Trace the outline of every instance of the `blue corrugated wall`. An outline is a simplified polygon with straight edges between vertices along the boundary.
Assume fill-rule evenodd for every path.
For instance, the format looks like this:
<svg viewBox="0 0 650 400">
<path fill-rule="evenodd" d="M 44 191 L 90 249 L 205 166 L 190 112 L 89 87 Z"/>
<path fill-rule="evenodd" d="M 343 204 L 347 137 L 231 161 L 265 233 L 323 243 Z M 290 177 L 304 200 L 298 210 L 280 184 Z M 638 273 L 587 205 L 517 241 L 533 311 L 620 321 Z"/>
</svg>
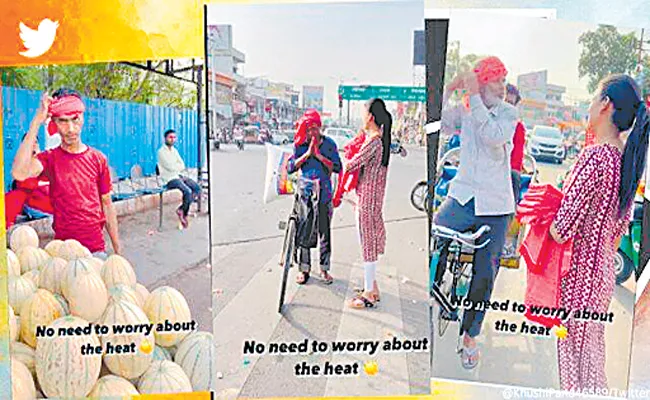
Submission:
<svg viewBox="0 0 650 400">
<path fill-rule="evenodd" d="M 82 141 L 104 153 L 120 178 L 128 177 L 132 166 L 140 163 L 146 176 L 155 174 L 156 152 L 163 142 L 163 133 L 168 129 L 174 129 L 178 134 L 177 147 L 188 168 L 196 168 L 198 157 L 197 116 L 196 110 L 167 108 L 134 103 L 84 98 L 86 109 L 84 126 L 82 132 Z M 3 105 L 4 171 L 5 189 L 9 188 L 11 181 L 11 166 L 22 137 L 26 133 L 30 123 L 38 107 L 42 92 L 6 87 L 2 87 Z M 45 143 L 45 129 L 40 129 L 39 142 L 42 150 Z M 206 137 L 202 133 L 202 153 L 206 154 Z M 202 156 L 202 165 L 206 164 L 205 156 Z"/>
</svg>

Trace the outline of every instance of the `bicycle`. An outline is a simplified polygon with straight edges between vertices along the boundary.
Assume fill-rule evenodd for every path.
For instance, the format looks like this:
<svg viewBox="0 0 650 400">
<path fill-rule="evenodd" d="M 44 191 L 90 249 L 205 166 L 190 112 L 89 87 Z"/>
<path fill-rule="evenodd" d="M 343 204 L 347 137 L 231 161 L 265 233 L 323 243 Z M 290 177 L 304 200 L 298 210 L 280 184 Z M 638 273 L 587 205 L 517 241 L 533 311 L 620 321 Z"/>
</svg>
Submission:
<svg viewBox="0 0 650 400">
<path fill-rule="evenodd" d="M 429 268 L 429 282 L 430 298 L 429 305 L 431 342 L 433 343 L 435 324 L 434 320 L 437 319 L 437 328 L 438 336 L 443 337 L 450 322 L 459 322 L 460 318 L 459 313 L 463 299 L 467 294 L 472 276 L 471 275 L 474 251 L 485 247 L 491 240 L 487 239 L 479 244 L 475 243 L 481 236 L 490 231 L 490 227 L 486 225 L 481 226 L 476 232 L 463 233 L 446 227 L 433 224 L 431 231 L 432 238 L 430 251 L 431 257 Z M 448 239 L 452 241 L 447 246 L 447 253 L 446 264 L 443 270 L 438 271 L 440 256 L 444 248 L 438 246 L 438 239 Z"/>
<path fill-rule="evenodd" d="M 279 264 L 283 269 L 280 293 L 278 311 L 281 315 L 283 310 L 287 284 L 290 269 L 293 265 L 298 263 L 298 254 L 297 237 L 298 223 L 300 219 L 299 206 L 301 193 L 304 195 L 310 195 L 312 202 L 318 203 L 318 196 L 319 190 L 318 181 L 306 179 L 302 178 L 299 182 L 298 189 L 294 195 L 294 201 L 292 209 L 288 217 L 287 221 L 280 221 L 278 225 L 279 229 L 285 231 L 282 250 L 280 258 Z"/>
</svg>

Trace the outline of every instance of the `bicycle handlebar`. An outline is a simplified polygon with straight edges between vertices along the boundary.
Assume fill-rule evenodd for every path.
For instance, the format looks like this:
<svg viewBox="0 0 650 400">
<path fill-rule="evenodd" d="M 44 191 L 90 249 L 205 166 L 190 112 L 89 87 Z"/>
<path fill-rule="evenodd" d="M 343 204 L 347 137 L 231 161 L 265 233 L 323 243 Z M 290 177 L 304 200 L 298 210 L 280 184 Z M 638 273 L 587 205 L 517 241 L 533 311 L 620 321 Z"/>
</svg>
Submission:
<svg viewBox="0 0 650 400">
<path fill-rule="evenodd" d="M 473 249 L 480 249 L 485 247 L 490 242 L 489 238 L 480 244 L 475 243 L 480 237 L 492 229 L 487 225 L 483 225 L 475 233 L 465 233 L 459 232 L 450 228 L 434 224 L 431 230 L 431 234 L 437 237 L 450 239 L 456 241 Z"/>
</svg>

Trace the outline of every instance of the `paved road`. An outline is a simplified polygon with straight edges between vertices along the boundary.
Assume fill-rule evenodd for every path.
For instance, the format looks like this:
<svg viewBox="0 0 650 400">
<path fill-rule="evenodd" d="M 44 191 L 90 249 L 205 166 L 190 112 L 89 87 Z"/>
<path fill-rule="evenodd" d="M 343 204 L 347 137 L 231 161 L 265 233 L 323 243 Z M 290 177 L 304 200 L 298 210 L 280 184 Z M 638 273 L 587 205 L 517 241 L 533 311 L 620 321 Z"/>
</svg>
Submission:
<svg viewBox="0 0 650 400">
<path fill-rule="evenodd" d="M 242 355 L 244 340 L 253 340 L 266 344 L 280 341 L 299 342 L 305 339 L 324 341 L 366 339 L 383 340 L 428 338 L 426 279 L 426 217 L 410 206 L 409 194 L 414 184 L 425 177 L 425 152 L 421 149 L 411 149 L 408 158 L 393 157 L 390 170 L 385 212 L 388 234 L 387 253 L 378 266 L 378 279 L 382 295 L 380 306 L 372 310 L 350 310 L 345 305 L 355 286 L 362 284 L 363 274 L 351 207 L 347 205 L 335 212 L 333 223 L 333 286 L 323 286 L 316 278 L 300 289 L 294 282 L 295 270 L 290 277 L 285 315 L 281 317 L 276 311 L 281 276 L 278 261 L 282 237 L 277 222 L 286 219 L 293 200 L 286 198 L 264 205 L 262 199 L 266 160 L 266 150 L 260 146 L 247 146 L 243 152 L 227 146 L 211 153 L 213 253 L 213 302 L 215 339 L 217 343 L 216 369 L 218 378 L 215 393 L 253 397 L 425 394 L 429 392 L 430 373 L 427 353 L 368 354 Z M 379 373 L 371 378 L 362 371 L 355 377 L 296 377 L 293 367 L 302 360 L 312 365 L 363 363 L 368 360 L 378 361 Z"/>
<path fill-rule="evenodd" d="M 551 338 L 508 334 L 496 331 L 494 325 L 504 318 L 519 325 L 526 319 L 516 315 L 494 311 L 487 313 L 479 343 L 482 350 L 482 361 L 474 371 L 468 372 L 462 368 L 459 357 L 456 352 L 458 324 L 451 324 L 445 336 L 434 340 L 434 363 L 431 373 L 437 378 L 465 380 L 469 381 L 532 387 L 559 388 L 557 363 L 556 340 Z M 631 278 L 624 285 L 617 287 L 610 309 L 615 315 L 614 323 L 606 327 L 607 373 L 610 388 L 626 389 L 629 367 L 632 320 L 634 313 L 634 283 Z M 525 293 L 526 267 L 522 260 L 520 269 L 510 269 L 502 268 L 498 276 L 492 299 L 499 301 L 523 301 Z M 538 163 L 540 182 L 554 183 L 557 176 L 570 168 L 567 164 L 559 166 L 554 164 Z M 495 389 L 495 396 L 502 396 L 501 392 Z"/>
</svg>

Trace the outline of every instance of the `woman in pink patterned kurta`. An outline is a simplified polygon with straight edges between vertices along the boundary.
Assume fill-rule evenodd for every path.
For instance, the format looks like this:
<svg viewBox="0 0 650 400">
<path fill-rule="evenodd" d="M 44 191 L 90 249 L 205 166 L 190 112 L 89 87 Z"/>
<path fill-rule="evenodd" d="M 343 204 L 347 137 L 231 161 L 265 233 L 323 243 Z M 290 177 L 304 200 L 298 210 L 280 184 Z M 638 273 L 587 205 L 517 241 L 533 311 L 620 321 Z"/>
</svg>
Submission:
<svg viewBox="0 0 650 400">
<path fill-rule="evenodd" d="M 390 154 L 390 146 L 392 118 L 386 109 L 385 104 L 381 99 L 375 99 L 369 102 L 364 112 L 365 130 L 366 140 L 359 152 L 345 166 L 347 172 L 360 171 L 357 189 L 358 198 L 357 213 L 359 232 L 363 251 L 364 267 L 364 291 L 351 301 L 350 306 L 354 308 L 372 307 L 379 299 L 379 290 L 375 279 L 378 256 L 385 253 L 386 232 L 383 217 L 383 208 L 386 186 L 388 165 Z"/>
<path fill-rule="evenodd" d="M 631 207 L 644 165 L 645 153 L 648 146 L 648 121 L 646 109 L 634 80 L 627 75 L 614 75 L 603 80 L 589 110 L 589 126 L 595 134 L 595 145 L 585 148 L 572 170 L 564 192 L 564 199 L 551 228 L 551 235 L 560 243 L 573 239 L 571 268 L 562 281 L 560 306 L 566 309 L 571 316 L 564 324 L 568 331 L 568 337 L 558 340 L 558 353 L 561 390 L 604 389 L 608 388 L 605 370 L 605 327 L 608 322 L 577 319 L 576 314 L 585 310 L 607 316 L 615 285 L 614 257 L 619 239 L 626 229 Z M 620 134 L 630 129 L 635 124 L 624 146 Z"/>
</svg>

